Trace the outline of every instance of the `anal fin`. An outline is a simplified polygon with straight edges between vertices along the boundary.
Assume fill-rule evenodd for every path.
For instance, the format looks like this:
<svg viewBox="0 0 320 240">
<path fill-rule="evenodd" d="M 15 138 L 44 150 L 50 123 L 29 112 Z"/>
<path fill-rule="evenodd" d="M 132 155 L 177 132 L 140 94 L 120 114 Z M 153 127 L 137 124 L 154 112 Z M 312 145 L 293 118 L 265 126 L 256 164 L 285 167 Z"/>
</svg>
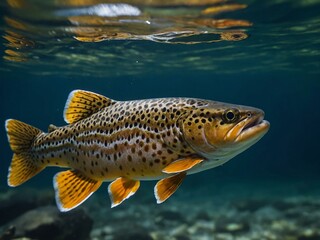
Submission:
<svg viewBox="0 0 320 240">
<path fill-rule="evenodd" d="M 194 157 L 190 158 L 180 159 L 173 162 L 167 166 L 162 170 L 162 172 L 170 174 L 171 173 L 178 173 L 183 172 L 189 170 L 200 163 L 204 161 L 202 158 L 195 158 Z"/>
<path fill-rule="evenodd" d="M 135 193 L 138 189 L 140 185 L 140 181 L 136 180 L 129 179 L 124 177 L 120 177 L 115 180 L 109 185 L 108 190 L 111 202 L 111 206 L 112 208 L 121 204 L 124 200 L 129 198 L 130 197 L 135 194 Z"/>
<path fill-rule="evenodd" d="M 102 182 L 91 179 L 87 177 L 80 172 L 76 170 L 69 170 L 57 173 L 54 178 L 54 185 L 56 197 L 56 201 L 59 209 L 64 212 L 72 209 L 78 206 L 86 200 L 94 192 L 99 188 Z"/>
<path fill-rule="evenodd" d="M 181 184 L 186 175 L 186 172 L 182 172 L 175 175 L 158 181 L 154 189 L 154 193 L 158 204 L 162 203 L 163 202 L 169 198 L 178 188 Z"/>
</svg>

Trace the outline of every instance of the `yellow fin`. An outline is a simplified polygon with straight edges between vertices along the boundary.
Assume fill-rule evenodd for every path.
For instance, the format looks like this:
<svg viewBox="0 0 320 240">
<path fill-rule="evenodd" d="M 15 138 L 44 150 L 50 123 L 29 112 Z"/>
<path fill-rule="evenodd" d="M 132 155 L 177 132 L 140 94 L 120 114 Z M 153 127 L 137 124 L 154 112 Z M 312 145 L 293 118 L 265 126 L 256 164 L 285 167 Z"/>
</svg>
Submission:
<svg viewBox="0 0 320 240">
<path fill-rule="evenodd" d="M 111 201 L 111 206 L 112 208 L 121 204 L 124 200 L 129 198 L 130 197 L 135 194 L 135 193 L 138 189 L 140 185 L 140 181 L 136 180 L 129 179 L 124 177 L 120 177 L 115 180 L 109 185 L 108 190 Z"/>
<path fill-rule="evenodd" d="M 92 92 L 80 90 L 75 90 L 70 93 L 64 109 L 64 120 L 70 124 L 76 122 L 89 116 L 97 112 L 103 108 L 107 107 L 116 102 L 106 97 Z"/>
<path fill-rule="evenodd" d="M 167 166 L 162 170 L 162 172 L 167 173 L 177 173 L 186 171 L 190 169 L 195 166 L 204 161 L 203 159 L 199 158 L 188 158 L 184 159 L 180 159 L 173 162 Z"/>
<path fill-rule="evenodd" d="M 102 182 L 91 179 L 85 176 L 80 172 L 76 170 L 69 170 L 57 173 L 54 178 L 54 186 L 56 198 L 57 205 L 59 209 L 63 212 L 68 211 L 78 206 L 82 203 L 94 193 L 100 186 Z"/>
<path fill-rule="evenodd" d="M 39 172 L 44 168 L 41 164 L 33 159 L 30 153 L 30 149 L 33 142 L 37 135 L 41 134 L 41 130 L 19 121 L 18 120 L 8 119 L 5 124 L 6 129 L 9 143 L 11 148 L 14 153 L 11 164 L 9 168 L 8 179 L 8 185 L 12 187 L 18 186 L 31 178 Z"/>
<path fill-rule="evenodd" d="M 161 179 L 163 180 L 158 181 L 154 189 L 154 193 L 158 204 L 162 203 L 163 202 L 169 198 L 178 188 L 181 184 L 186 175 L 186 172 L 182 172 L 167 178 Z"/>
<path fill-rule="evenodd" d="M 8 179 L 8 185 L 12 187 L 14 187 L 20 185 L 28 180 L 44 169 L 44 166 L 38 166 L 34 161 L 29 154 L 19 153 L 18 154 L 14 154 L 12 160 L 11 164 L 9 168 Z"/>
<path fill-rule="evenodd" d="M 6 129 L 10 146 L 13 152 L 17 153 L 22 152 L 28 152 L 34 139 L 37 135 L 41 133 L 41 130 L 38 129 L 34 127 L 20 121 L 12 119 L 8 119 L 5 124 Z"/>
</svg>

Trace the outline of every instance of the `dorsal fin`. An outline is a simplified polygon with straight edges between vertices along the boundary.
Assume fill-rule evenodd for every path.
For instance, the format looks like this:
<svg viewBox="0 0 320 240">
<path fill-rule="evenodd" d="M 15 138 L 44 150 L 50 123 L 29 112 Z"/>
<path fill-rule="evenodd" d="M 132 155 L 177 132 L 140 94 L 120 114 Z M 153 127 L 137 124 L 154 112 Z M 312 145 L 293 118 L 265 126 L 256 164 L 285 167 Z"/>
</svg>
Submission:
<svg viewBox="0 0 320 240">
<path fill-rule="evenodd" d="M 48 127 L 48 133 L 50 133 L 58 129 L 58 127 L 52 124 L 51 123 Z"/>
<path fill-rule="evenodd" d="M 64 109 L 64 119 L 68 124 L 74 123 L 91 115 L 97 112 L 103 108 L 107 107 L 115 103 L 115 101 L 101 95 L 92 92 L 81 90 L 75 90 L 70 93 Z"/>
</svg>

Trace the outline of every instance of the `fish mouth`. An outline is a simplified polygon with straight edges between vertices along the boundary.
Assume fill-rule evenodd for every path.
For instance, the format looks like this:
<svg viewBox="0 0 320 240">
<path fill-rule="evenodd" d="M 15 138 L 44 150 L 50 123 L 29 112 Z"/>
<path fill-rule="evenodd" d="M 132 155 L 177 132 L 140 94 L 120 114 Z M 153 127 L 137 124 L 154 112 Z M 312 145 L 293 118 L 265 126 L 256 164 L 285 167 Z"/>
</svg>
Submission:
<svg viewBox="0 0 320 240">
<path fill-rule="evenodd" d="M 264 120 L 264 113 L 262 112 L 261 114 L 245 119 L 244 120 L 240 122 L 234 127 L 237 132 L 235 140 L 235 142 L 244 142 L 249 140 L 256 141 L 260 139 L 264 134 L 266 134 L 270 127 L 270 123 L 266 120 Z"/>
<path fill-rule="evenodd" d="M 268 130 L 270 126 L 270 124 L 268 121 L 264 120 L 264 112 L 262 111 L 260 112 L 255 114 L 249 117 L 244 118 L 228 131 L 224 139 L 226 141 L 236 143 L 251 141 L 249 142 L 255 142 L 261 138 Z"/>
</svg>

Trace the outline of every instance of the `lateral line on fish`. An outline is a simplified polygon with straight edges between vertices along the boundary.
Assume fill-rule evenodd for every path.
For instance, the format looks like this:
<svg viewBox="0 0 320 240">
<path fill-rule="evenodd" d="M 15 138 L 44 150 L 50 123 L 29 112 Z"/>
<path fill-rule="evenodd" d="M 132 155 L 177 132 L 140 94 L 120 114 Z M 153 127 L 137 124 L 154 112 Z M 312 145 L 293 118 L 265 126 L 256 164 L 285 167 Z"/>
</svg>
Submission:
<svg viewBox="0 0 320 240">
<path fill-rule="evenodd" d="M 27 181 L 48 166 L 68 167 L 72 169 L 57 173 L 54 178 L 54 187 L 56 191 L 56 201 L 60 211 L 68 211 L 76 207 L 86 200 L 90 195 L 98 189 L 103 181 L 113 181 L 109 186 L 109 195 L 114 207 L 134 194 L 139 187 L 140 180 L 159 180 L 156 185 L 154 193 L 159 204 L 169 198 L 182 182 L 185 176 L 222 165 L 257 142 L 269 129 L 269 121 L 263 120 L 265 112 L 256 108 L 199 99 L 187 98 L 169 98 L 126 101 L 116 101 L 96 93 L 80 90 L 74 90 L 69 94 L 64 109 L 64 119 L 69 125 L 58 127 L 49 124 L 48 134 L 34 127 L 14 119 L 8 119 L 5 125 L 13 155 L 8 175 L 8 185 L 14 187 Z M 227 134 L 231 131 L 237 134 Z"/>
</svg>

